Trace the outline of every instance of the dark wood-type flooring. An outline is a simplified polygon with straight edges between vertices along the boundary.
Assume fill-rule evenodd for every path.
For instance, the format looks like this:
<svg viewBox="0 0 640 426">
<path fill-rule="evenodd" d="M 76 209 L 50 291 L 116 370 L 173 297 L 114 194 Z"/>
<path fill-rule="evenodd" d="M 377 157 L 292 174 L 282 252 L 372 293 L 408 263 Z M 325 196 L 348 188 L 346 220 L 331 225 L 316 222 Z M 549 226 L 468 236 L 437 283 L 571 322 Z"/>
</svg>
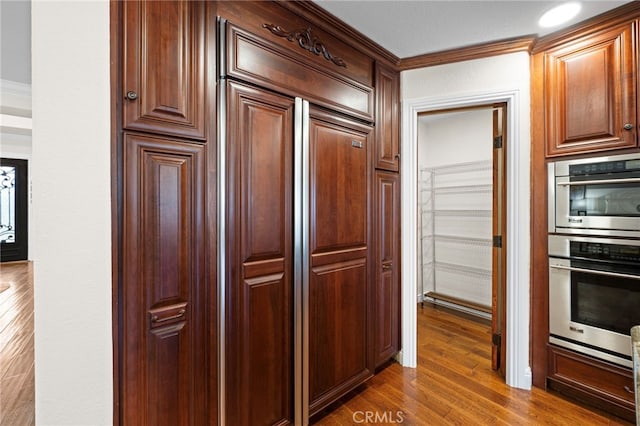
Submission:
<svg viewBox="0 0 640 426">
<path fill-rule="evenodd" d="M 33 279 L 32 266 L 31 262 L 0 263 L 0 286 L 9 285 L 9 288 L 0 293 L 0 426 L 27 426 L 35 424 L 34 397 L 35 393 L 34 380 L 34 332 Z"/>
<path fill-rule="evenodd" d="M 506 386 L 503 379 L 490 368 L 490 330 L 489 326 L 425 304 L 424 309 L 418 308 L 418 331 L 419 349 L 417 369 L 402 368 L 398 363 L 390 364 L 360 389 L 341 401 L 322 417 L 316 420 L 315 425 L 391 424 L 416 425 L 564 425 L 570 426 L 599 425 L 632 425 L 620 419 L 575 403 L 555 394 L 535 388 L 530 391 L 515 389 Z M 0 285 L 9 284 L 10 288 L 0 293 L 0 425 L 23 426 L 34 424 L 34 376 L 33 279 L 31 263 L 0 264 Z"/>
<path fill-rule="evenodd" d="M 367 416 L 376 424 L 389 424 L 422 425 L 563 425 L 571 426 L 600 425 L 632 425 L 623 420 L 579 405 L 558 395 L 535 388 L 530 391 L 509 388 L 498 374 L 491 370 L 490 326 L 453 314 L 448 311 L 425 304 L 424 309 L 418 308 L 418 369 L 403 368 L 397 362 L 388 366 L 370 380 L 359 392 L 355 392 L 317 422 L 315 426 L 366 424 Z"/>
</svg>

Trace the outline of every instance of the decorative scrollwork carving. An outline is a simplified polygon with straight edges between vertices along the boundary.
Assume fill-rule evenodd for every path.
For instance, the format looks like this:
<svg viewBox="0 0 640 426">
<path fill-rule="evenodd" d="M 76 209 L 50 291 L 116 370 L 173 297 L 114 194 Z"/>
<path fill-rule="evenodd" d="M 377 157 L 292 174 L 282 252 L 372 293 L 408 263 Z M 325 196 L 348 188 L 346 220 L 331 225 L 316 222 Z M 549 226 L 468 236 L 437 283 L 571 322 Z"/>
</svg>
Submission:
<svg viewBox="0 0 640 426">
<path fill-rule="evenodd" d="M 347 67 L 345 61 L 341 58 L 332 55 L 318 37 L 311 34 L 312 30 L 311 27 L 295 31 L 288 31 L 279 26 L 264 23 L 262 27 L 267 29 L 272 33 L 277 36 L 285 38 L 290 42 L 297 41 L 300 47 L 318 56 L 322 55 L 326 59 L 341 67 Z"/>
</svg>

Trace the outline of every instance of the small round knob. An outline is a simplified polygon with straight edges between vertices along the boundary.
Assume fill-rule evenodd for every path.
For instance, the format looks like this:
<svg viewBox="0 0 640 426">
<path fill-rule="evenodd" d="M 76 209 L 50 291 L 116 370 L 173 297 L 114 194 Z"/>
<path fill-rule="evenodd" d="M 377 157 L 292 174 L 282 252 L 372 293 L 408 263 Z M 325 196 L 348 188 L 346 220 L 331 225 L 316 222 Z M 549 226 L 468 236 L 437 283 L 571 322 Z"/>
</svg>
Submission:
<svg viewBox="0 0 640 426">
<path fill-rule="evenodd" d="M 128 91 L 126 94 L 126 98 L 129 100 L 136 100 L 138 96 L 138 94 L 134 91 Z"/>
<path fill-rule="evenodd" d="M 623 128 L 628 131 L 633 129 L 633 124 L 629 123 L 625 123 L 627 124 L 624 124 Z"/>
</svg>

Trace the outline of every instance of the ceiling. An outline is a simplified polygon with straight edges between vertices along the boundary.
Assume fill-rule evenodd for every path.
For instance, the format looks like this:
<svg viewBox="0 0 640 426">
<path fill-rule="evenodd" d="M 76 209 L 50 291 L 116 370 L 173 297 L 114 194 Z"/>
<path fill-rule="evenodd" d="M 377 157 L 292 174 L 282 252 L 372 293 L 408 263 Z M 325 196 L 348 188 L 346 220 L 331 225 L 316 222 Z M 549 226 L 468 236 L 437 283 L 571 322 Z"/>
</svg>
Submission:
<svg viewBox="0 0 640 426">
<path fill-rule="evenodd" d="M 356 29 L 398 57 L 404 58 L 505 39 L 535 35 L 540 36 L 554 32 L 629 2 L 628 1 L 608 0 L 582 0 L 582 9 L 578 16 L 562 26 L 549 29 L 538 28 L 537 21 L 542 14 L 562 1 L 529 1 L 442 0 L 438 1 L 430 0 L 313 0 L 320 6 Z"/>
</svg>

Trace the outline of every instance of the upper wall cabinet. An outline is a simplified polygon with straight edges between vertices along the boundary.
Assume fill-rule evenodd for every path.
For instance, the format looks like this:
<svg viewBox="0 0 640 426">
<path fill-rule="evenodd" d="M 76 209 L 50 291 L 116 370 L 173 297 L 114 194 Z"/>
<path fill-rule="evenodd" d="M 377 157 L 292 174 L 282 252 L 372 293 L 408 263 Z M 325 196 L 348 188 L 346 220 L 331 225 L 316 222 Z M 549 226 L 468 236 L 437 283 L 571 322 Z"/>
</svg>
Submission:
<svg viewBox="0 0 640 426">
<path fill-rule="evenodd" d="M 400 101 L 399 98 L 399 74 L 395 71 L 378 64 L 376 70 L 376 137 L 375 160 L 375 168 L 398 172 L 399 170 L 399 115 L 398 110 Z"/>
<path fill-rule="evenodd" d="M 205 139 L 205 35 L 204 2 L 158 1 L 131 1 L 124 4 L 123 11 L 124 33 L 123 53 L 124 59 L 123 86 L 123 128 L 200 139 Z"/>
<path fill-rule="evenodd" d="M 634 25 L 628 23 L 592 35 L 575 40 L 544 53 L 544 85 L 546 153 L 548 157 L 633 147 L 637 145 L 635 57 L 634 52 Z"/>
</svg>

